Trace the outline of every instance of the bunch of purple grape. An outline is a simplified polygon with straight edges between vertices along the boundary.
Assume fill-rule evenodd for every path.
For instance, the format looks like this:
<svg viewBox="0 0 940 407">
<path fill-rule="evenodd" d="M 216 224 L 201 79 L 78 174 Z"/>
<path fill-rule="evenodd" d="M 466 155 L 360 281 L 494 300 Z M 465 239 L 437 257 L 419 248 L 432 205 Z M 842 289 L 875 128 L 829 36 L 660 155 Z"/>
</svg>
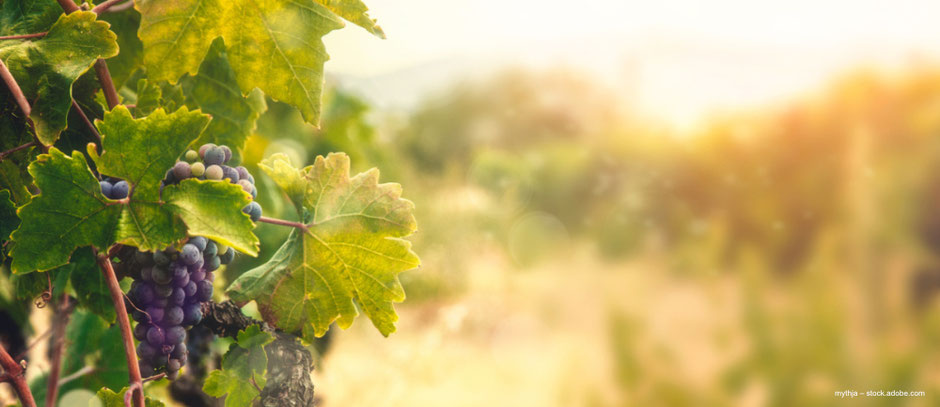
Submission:
<svg viewBox="0 0 940 407">
<path fill-rule="evenodd" d="M 105 197 L 115 200 L 127 198 L 129 193 L 129 185 L 126 181 L 113 177 L 109 177 L 99 182 L 101 190 Z"/>
<path fill-rule="evenodd" d="M 201 146 L 198 151 L 190 150 L 184 154 L 184 160 L 179 161 L 166 173 L 162 184 L 167 185 L 175 184 L 185 179 L 194 178 L 205 180 L 227 180 L 231 183 L 238 185 L 254 199 L 257 194 L 254 178 L 243 166 L 233 167 L 226 165 L 232 158 L 232 150 L 225 145 L 219 146 L 209 143 Z M 262 215 L 262 208 L 256 201 L 252 201 L 243 208 L 243 212 L 249 215 L 252 221 L 257 221 Z"/>
<path fill-rule="evenodd" d="M 214 272 L 223 264 L 228 264 L 234 257 L 234 250 L 204 237 L 192 237 L 178 250 L 172 246 L 162 251 L 135 252 L 134 261 L 140 271 L 132 275 L 135 279 L 127 296 L 133 305 L 132 317 L 138 322 L 134 330 L 134 337 L 140 341 L 137 350 L 141 375 L 146 378 L 162 371 L 172 380 L 176 378 L 179 370 L 187 362 L 188 354 L 185 342 L 188 329 L 202 320 L 202 303 L 210 300 L 213 293 Z"/>
</svg>

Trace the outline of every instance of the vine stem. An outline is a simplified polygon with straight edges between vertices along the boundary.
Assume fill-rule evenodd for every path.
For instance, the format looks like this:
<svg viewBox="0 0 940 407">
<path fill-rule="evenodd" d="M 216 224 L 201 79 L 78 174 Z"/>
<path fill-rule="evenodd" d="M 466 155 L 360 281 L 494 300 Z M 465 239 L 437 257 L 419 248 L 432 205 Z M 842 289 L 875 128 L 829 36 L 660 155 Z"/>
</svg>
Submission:
<svg viewBox="0 0 940 407">
<path fill-rule="evenodd" d="M 8 155 L 20 150 L 34 146 L 38 143 L 34 140 L 6 151 L 0 152 L 0 161 L 1 161 Z"/>
<path fill-rule="evenodd" d="M 42 37 L 48 34 L 48 32 L 41 32 L 39 33 L 27 34 L 7 36 L 0 36 L 0 40 L 4 40 L 25 39 Z"/>
<path fill-rule="evenodd" d="M 25 370 L 24 365 L 19 364 L 13 359 L 2 345 L 0 345 L 0 366 L 2 366 L 5 372 L 3 379 L 5 381 L 10 381 L 16 392 L 24 407 L 35 407 L 36 405 L 31 392 L 25 380 Z"/>
<path fill-rule="evenodd" d="M 131 389 L 133 389 L 134 403 L 136 407 L 144 407 L 144 396 L 142 388 L 142 381 L 134 346 L 133 337 L 126 308 L 124 302 L 124 296 L 117 279 L 111 262 L 106 253 L 102 254 L 97 254 L 97 261 L 104 275 L 112 300 L 116 313 L 124 344 L 125 355 L 128 367 Z"/>
<path fill-rule="evenodd" d="M 18 84 L 6 65 L 0 59 L 0 75 L 15 99 L 20 108 L 23 112 L 25 116 L 25 120 L 33 131 L 35 138 L 36 145 L 40 147 L 44 153 L 48 151 L 48 147 L 39 141 L 38 136 L 36 133 L 34 124 L 30 118 L 31 108 L 26 98 Z M 1 160 L 4 155 L 0 155 Z"/>
<path fill-rule="evenodd" d="M 123 1 L 129 1 L 127 0 L 108 0 L 94 7 L 91 11 L 97 14 L 101 14 L 101 13 L 106 11 L 113 6 Z M 134 2 L 131 0 L 131 5 Z"/>
<path fill-rule="evenodd" d="M 102 139 L 99 133 L 96 128 L 81 108 L 75 99 L 72 99 L 72 105 L 88 128 L 89 128 L 96 138 L 99 147 L 102 143 Z"/>
<path fill-rule="evenodd" d="M 284 220 L 275 218 L 271 218 L 262 216 L 257 221 L 267 223 L 278 225 L 298 228 L 303 230 L 307 230 L 308 225 L 298 222 Z"/>
<path fill-rule="evenodd" d="M 52 355 L 49 377 L 47 381 L 46 407 L 54 407 L 57 401 L 59 386 L 59 380 L 61 371 L 62 357 L 65 345 L 65 330 L 69 322 L 71 311 L 73 307 L 67 294 L 63 294 L 63 299 L 55 315 L 53 316 Z"/>
</svg>

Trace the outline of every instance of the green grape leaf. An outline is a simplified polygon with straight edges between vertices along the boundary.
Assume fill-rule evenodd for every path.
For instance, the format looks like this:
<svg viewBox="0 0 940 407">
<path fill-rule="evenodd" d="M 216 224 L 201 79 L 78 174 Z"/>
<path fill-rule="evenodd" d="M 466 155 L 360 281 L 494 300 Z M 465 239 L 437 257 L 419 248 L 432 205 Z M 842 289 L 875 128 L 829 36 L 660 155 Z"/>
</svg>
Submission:
<svg viewBox="0 0 940 407">
<path fill-rule="evenodd" d="M 0 190 L 0 242 L 4 242 L 9 240 L 10 234 L 19 226 L 19 219 L 16 213 L 16 205 L 11 201 L 12 193 L 8 190 Z"/>
<path fill-rule="evenodd" d="M 136 109 L 145 115 L 149 114 L 161 106 L 162 90 L 158 84 L 151 82 L 146 79 L 141 79 L 137 81 L 136 104 Z"/>
<path fill-rule="evenodd" d="M 125 106 L 119 106 L 104 115 L 104 119 L 96 123 L 102 136 L 103 152 L 96 162 L 101 173 L 126 180 L 130 186 L 129 198 L 118 225 L 116 242 L 132 245 L 146 251 L 162 249 L 171 243 L 186 236 L 185 224 L 171 212 L 164 209 L 160 196 L 160 183 L 166 169 L 170 168 L 193 140 L 205 127 L 209 120 L 207 116 L 197 111 L 190 111 L 184 108 L 168 115 L 160 108 L 144 118 L 134 119 Z"/>
<path fill-rule="evenodd" d="M 343 27 L 343 22 L 325 7 L 310 0 L 268 0 L 259 2 L 252 0 L 181 0 L 172 2 L 159 0 L 138 0 L 135 5 L 143 17 L 138 34 L 144 45 L 144 64 L 151 79 L 176 83 L 183 74 L 197 75 L 200 64 L 215 39 L 221 37 L 225 42 L 228 60 L 242 95 L 247 94 L 256 87 L 275 100 L 281 100 L 297 107 L 307 122 L 317 123 L 319 119 L 320 101 L 323 82 L 323 66 L 328 58 L 321 38 L 330 31 Z"/>
<path fill-rule="evenodd" d="M 0 35 L 5 36 L 39 33 L 49 29 L 63 13 L 61 6 L 54 0 L 4 0 L 2 4 L 2 11 L 0 11 Z"/>
<path fill-rule="evenodd" d="M 79 11 L 67 15 L 62 15 L 43 37 L 24 40 L 4 41 L 0 44 L 0 57 L 6 64 L 15 78 L 21 78 L 18 82 L 27 99 L 33 102 L 30 117 L 35 125 L 37 135 L 42 144 L 51 145 L 67 125 L 67 115 L 71 105 L 71 86 L 99 58 L 108 58 L 119 54 L 115 34 L 109 30 L 107 22 L 96 21 L 96 13 Z"/>
<path fill-rule="evenodd" d="M 102 407 L 124 407 L 124 396 L 128 389 L 128 386 L 121 389 L 120 393 L 116 393 L 109 388 L 103 387 L 97 392 L 97 396 L 101 403 Z M 163 407 L 166 405 L 162 402 L 145 396 L 145 407 Z M 91 405 L 95 404 L 89 403 Z"/>
<path fill-rule="evenodd" d="M 242 209 L 251 202 L 251 196 L 238 185 L 227 182 L 207 181 L 188 179 L 177 185 L 165 187 L 164 194 L 169 210 L 178 215 L 186 224 L 191 235 L 204 236 L 256 257 L 260 241 L 252 232 L 254 225 L 247 214 L 243 213 Z"/>
<path fill-rule="evenodd" d="M 401 185 L 390 183 L 378 184 L 379 172 L 373 169 L 350 178 L 348 157 L 341 153 L 317 157 L 315 164 L 288 174 L 284 156 L 277 156 L 263 162 L 262 168 L 280 185 L 291 186 L 288 194 L 301 209 L 307 226 L 306 230 L 294 229 L 287 240 L 268 262 L 239 276 L 226 291 L 236 301 L 256 301 L 265 320 L 288 332 L 300 331 L 307 341 L 324 334 L 334 320 L 344 329 L 350 326 L 357 314 L 355 300 L 380 332 L 386 336 L 395 330 L 394 322 L 398 319 L 391 302 L 402 302 L 406 297 L 397 276 L 400 272 L 418 267 L 420 262 L 408 241 L 401 239 L 415 232 L 414 205 L 401 197 Z M 296 192 L 298 177 L 303 180 L 303 194 Z"/>
<path fill-rule="evenodd" d="M 267 109 L 263 94 L 256 90 L 243 97 L 229 63 L 222 40 L 217 38 L 212 44 L 196 76 L 184 78 L 182 82 L 184 91 L 188 95 L 187 103 L 211 115 L 213 120 L 195 145 L 201 145 L 207 143 L 229 146 L 233 151 L 232 162 L 241 162 L 241 152 L 246 140 L 254 130 L 257 119 Z"/>
<path fill-rule="evenodd" d="M 362 1 L 356 0 L 315 0 L 325 6 L 344 19 L 353 23 L 365 29 L 374 35 L 385 40 L 386 37 L 384 32 L 377 22 L 368 15 L 368 8 Z"/>
<path fill-rule="evenodd" d="M 232 345 L 224 357 L 222 363 L 222 369 L 211 371 L 204 383 L 203 390 L 208 394 L 215 397 L 225 397 L 225 407 L 247 407 L 252 405 L 252 401 L 261 393 L 251 384 L 251 380 L 261 388 L 266 384 L 267 356 L 263 346 L 275 340 L 273 335 L 263 331 L 255 324 L 238 333 L 236 343 Z"/>
<path fill-rule="evenodd" d="M 91 245 L 101 248 L 107 247 L 114 242 L 114 230 L 122 207 L 102 196 L 98 182 L 87 166 L 84 156 L 75 150 L 70 157 L 51 147 L 49 153 L 41 155 L 29 166 L 29 172 L 42 192 L 18 210 L 22 223 L 12 234 L 14 246 L 10 253 L 13 260 L 11 267 L 14 273 L 29 272 L 35 270 L 48 270 L 68 263 L 70 255 L 77 247 Z"/>
</svg>

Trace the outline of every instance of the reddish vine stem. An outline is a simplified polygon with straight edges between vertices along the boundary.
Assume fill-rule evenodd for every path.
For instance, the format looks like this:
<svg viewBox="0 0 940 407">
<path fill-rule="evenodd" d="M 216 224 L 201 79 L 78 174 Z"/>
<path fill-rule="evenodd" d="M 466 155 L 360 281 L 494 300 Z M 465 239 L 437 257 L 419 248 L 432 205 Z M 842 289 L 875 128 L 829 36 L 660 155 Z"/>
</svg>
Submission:
<svg viewBox="0 0 940 407">
<path fill-rule="evenodd" d="M 63 294 L 63 298 L 59 308 L 53 318 L 53 330 L 52 343 L 53 345 L 50 372 L 47 382 L 46 407 L 54 407 L 57 401 L 59 386 L 59 379 L 61 371 L 62 357 L 65 345 L 65 330 L 68 324 L 73 306 L 70 302 L 67 294 Z"/>
<path fill-rule="evenodd" d="M 303 230 L 307 230 L 308 225 L 298 222 L 290 221 L 274 218 L 270 218 L 262 216 L 257 221 L 261 222 L 278 225 L 298 228 Z"/>
<path fill-rule="evenodd" d="M 25 39 L 42 37 L 48 34 L 48 32 L 41 32 L 39 33 L 27 34 L 7 36 L 0 36 L 0 40 L 4 40 Z"/>
<path fill-rule="evenodd" d="M 37 141 L 33 141 L 29 142 L 6 151 L 0 152 L 0 161 L 2 161 L 6 156 L 15 152 L 18 151 L 37 145 Z"/>
<path fill-rule="evenodd" d="M 106 11 L 113 6 L 123 1 L 129 1 L 127 0 L 108 0 L 94 7 L 91 11 L 97 14 L 101 14 L 101 13 Z M 133 4 L 133 1 L 131 0 L 130 3 Z"/>
<path fill-rule="evenodd" d="M 31 112 L 31 108 L 24 94 L 6 65 L 0 59 L 0 75 L 6 84 L 20 108 L 27 118 L 28 118 Z"/>
<path fill-rule="evenodd" d="M 114 271 L 111 261 L 106 254 L 97 254 L 97 261 L 104 275 L 110 293 L 117 317 L 121 332 L 124 345 L 125 355 L 128 367 L 130 379 L 130 383 L 134 396 L 134 405 L 138 407 L 144 407 L 144 396 L 142 388 L 142 381 L 134 346 L 133 337 L 127 312 L 124 302 L 124 296 Z"/>
<path fill-rule="evenodd" d="M 71 0 L 57 0 L 60 5 L 66 13 L 67 14 L 79 10 L 79 7 Z"/>
<path fill-rule="evenodd" d="M 2 345 L 0 345 L 0 366 L 2 366 L 5 372 L 3 380 L 11 382 L 17 395 L 21 401 L 24 407 L 35 407 L 36 405 L 31 392 L 25 379 L 25 367 L 14 360 Z"/>
<path fill-rule="evenodd" d="M 115 108 L 120 102 L 118 94 L 109 71 L 106 61 L 103 59 L 98 59 L 95 64 L 95 69 L 110 110 Z"/>
<path fill-rule="evenodd" d="M 100 135 L 96 128 L 81 108 L 79 104 L 72 98 L 72 106 L 80 116 L 85 124 L 89 128 L 96 138 L 97 142 L 99 146 L 103 143 Z"/>
</svg>

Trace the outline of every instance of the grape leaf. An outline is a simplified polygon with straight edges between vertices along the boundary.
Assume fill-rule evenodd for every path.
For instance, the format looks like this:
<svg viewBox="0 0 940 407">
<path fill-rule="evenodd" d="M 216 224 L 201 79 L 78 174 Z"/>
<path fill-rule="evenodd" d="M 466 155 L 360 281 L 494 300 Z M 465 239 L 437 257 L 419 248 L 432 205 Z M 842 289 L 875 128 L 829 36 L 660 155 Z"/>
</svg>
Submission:
<svg viewBox="0 0 940 407">
<path fill-rule="evenodd" d="M 0 35 L 6 36 L 36 33 L 47 31 L 63 13 L 61 6 L 54 0 L 6 0 L 2 2 L 3 9 L 0 13 Z"/>
<path fill-rule="evenodd" d="M 164 189 L 161 201 L 160 182 L 166 169 L 170 168 L 207 125 L 210 118 L 198 111 L 190 111 L 184 107 L 169 115 L 159 108 L 150 115 L 140 119 L 134 119 L 125 107 L 120 106 L 105 114 L 104 120 L 98 122 L 104 153 L 96 160 L 101 173 L 127 180 L 131 187 L 129 199 L 118 226 L 117 241 L 148 250 L 159 249 L 186 236 L 186 226 L 191 228 L 190 233 L 225 242 L 237 250 L 253 255 L 257 254 L 258 239 L 252 232 L 253 225 L 241 209 L 250 201 L 248 195 L 237 185 L 221 182 L 185 182 L 177 186 L 169 186 Z"/>
<path fill-rule="evenodd" d="M 254 226 L 247 214 L 243 213 L 242 209 L 251 202 L 251 197 L 239 186 L 228 182 L 208 181 L 188 179 L 178 185 L 165 188 L 164 193 L 169 209 L 185 222 L 191 235 L 204 236 L 255 256 L 260 242 L 252 232 Z"/>
<path fill-rule="evenodd" d="M 236 343 L 232 345 L 224 357 L 222 363 L 222 368 L 210 372 L 204 383 L 203 390 L 208 394 L 215 397 L 225 397 L 225 407 L 246 407 L 251 406 L 253 401 L 260 393 L 254 386 L 249 384 L 251 379 L 262 389 L 266 382 L 267 356 L 263 346 L 275 340 L 271 334 L 261 331 L 257 325 L 253 325 L 238 333 Z"/>
<path fill-rule="evenodd" d="M 373 169 L 350 178 L 348 157 L 341 153 L 317 157 L 315 164 L 289 173 L 285 155 L 276 155 L 262 162 L 261 168 L 281 186 L 288 186 L 288 192 L 308 226 L 306 230 L 294 229 L 287 240 L 268 262 L 243 274 L 233 282 L 227 292 L 236 301 L 256 301 L 265 320 L 286 331 L 301 331 L 304 338 L 310 340 L 325 333 L 334 320 L 343 328 L 349 327 L 358 313 L 354 299 L 383 335 L 394 333 L 397 316 L 391 303 L 404 301 L 405 295 L 397 276 L 400 272 L 417 267 L 421 262 L 410 249 L 411 243 L 401 238 L 412 234 L 416 229 L 412 202 L 401 198 L 401 185 L 389 183 L 378 184 L 379 172 Z M 302 193 L 298 193 L 298 178 L 303 180 Z"/>
<path fill-rule="evenodd" d="M 116 393 L 109 388 L 103 387 L 96 394 L 101 403 L 102 407 L 124 407 L 124 396 L 128 389 L 128 386 L 121 389 L 120 393 Z M 162 402 L 145 396 L 145 407 L 163 407 L 166 405 Z"/>
<path fill-rule="evenodd" d="M 232 162 L 241 162 L 241 152 L 246 140 L 254 130 L 257 119 L 267 109 L 263 94 L 256 90 L 243 97 L 236 81 L 234 73 L 229 65 L 223 42 L 218 38 L 212 44 L 196 76 L 184 78 L 181 82 L 188 97 L 187 104 L 199 108 L 212 116 L 212 120 L 196 144 L 212 143 L 229 146 L 233 151 Z"/>
<path fill-rule="evenodd" d="M 50 148 L 49 153 L 41 155 L 29 166 L 29 172 L 42 192 L 18 210 L 22 223 L 12 234 L 14 246 L 10 253 L 13 260 L 11 267 L 14 273 L 38 270 L 48 270 L 68 263 L 70 255 L 77 247 L 91 245 L 101 248 L 107 247 L 114 242 L 114 233 L 121 207 L 103 196 L 98 182 L 87 166 L 84 156 L 75 150 L 70 158 L 55 148 Z"/>
<path fill-rule="evenodd" d="M 67 115 L 71 105 L 71 85 L 99 58 L 108 58 L 117 55 L 118 47 L 115 34 L 109 30 L 107 22 L 96 21 L 96 13 L 78 11 L 67 15 L 62 15 L 43 37 L 24 40 L 0 41 L 0 57 L 6 64 L 15 78 L 21 78 L 18 82 L 27 99 L 33 102 L 30 117 L 34 123 L 39 140 L 46 145 L 51 145 L 67 125 Z"/>
<path fill-rule="evenodd" d="M 8 190 L 0 190 L 0 242 L 8 241 L 11 233 L 16 229 L 19 224 L 19 219 L 16 213 L 16 209 L 15 204 L 11 201 L 12 193 Z"/>
<path fill-rule="evenodd" d="M 176 1 L 138 0 L 136 6 L 143 16 L 138 34 L 144 45 L 144 64 L 151 79 L 176 83 L 183 74 L 196 75 L 201 62 L 215 38 L 224 38 L 229 62 L 242 95 L 247 94 L 256 87 L 272 98 L 290 103 L 298 108 L 307 122 L 315 123 L 319 121 L 320 100 L 323 83 L 323 66 L 328 58 L 321 38 L 330 31 L 344 27 L 343 22 L 325 7 L 311 0 L 182 0 Z"/>
<path fill-rule="evenodd" d="M 338 15 L 347 20 L 365 29 L 374 35 L 385 40 L 385 34 L 381 27 L 377 25 L 376 20 L 372 19 L 368 14 L 368 7 L 362 2 L 358 0 L 316 0 L 321 4 L 325 6 Z"/>
</svg>

